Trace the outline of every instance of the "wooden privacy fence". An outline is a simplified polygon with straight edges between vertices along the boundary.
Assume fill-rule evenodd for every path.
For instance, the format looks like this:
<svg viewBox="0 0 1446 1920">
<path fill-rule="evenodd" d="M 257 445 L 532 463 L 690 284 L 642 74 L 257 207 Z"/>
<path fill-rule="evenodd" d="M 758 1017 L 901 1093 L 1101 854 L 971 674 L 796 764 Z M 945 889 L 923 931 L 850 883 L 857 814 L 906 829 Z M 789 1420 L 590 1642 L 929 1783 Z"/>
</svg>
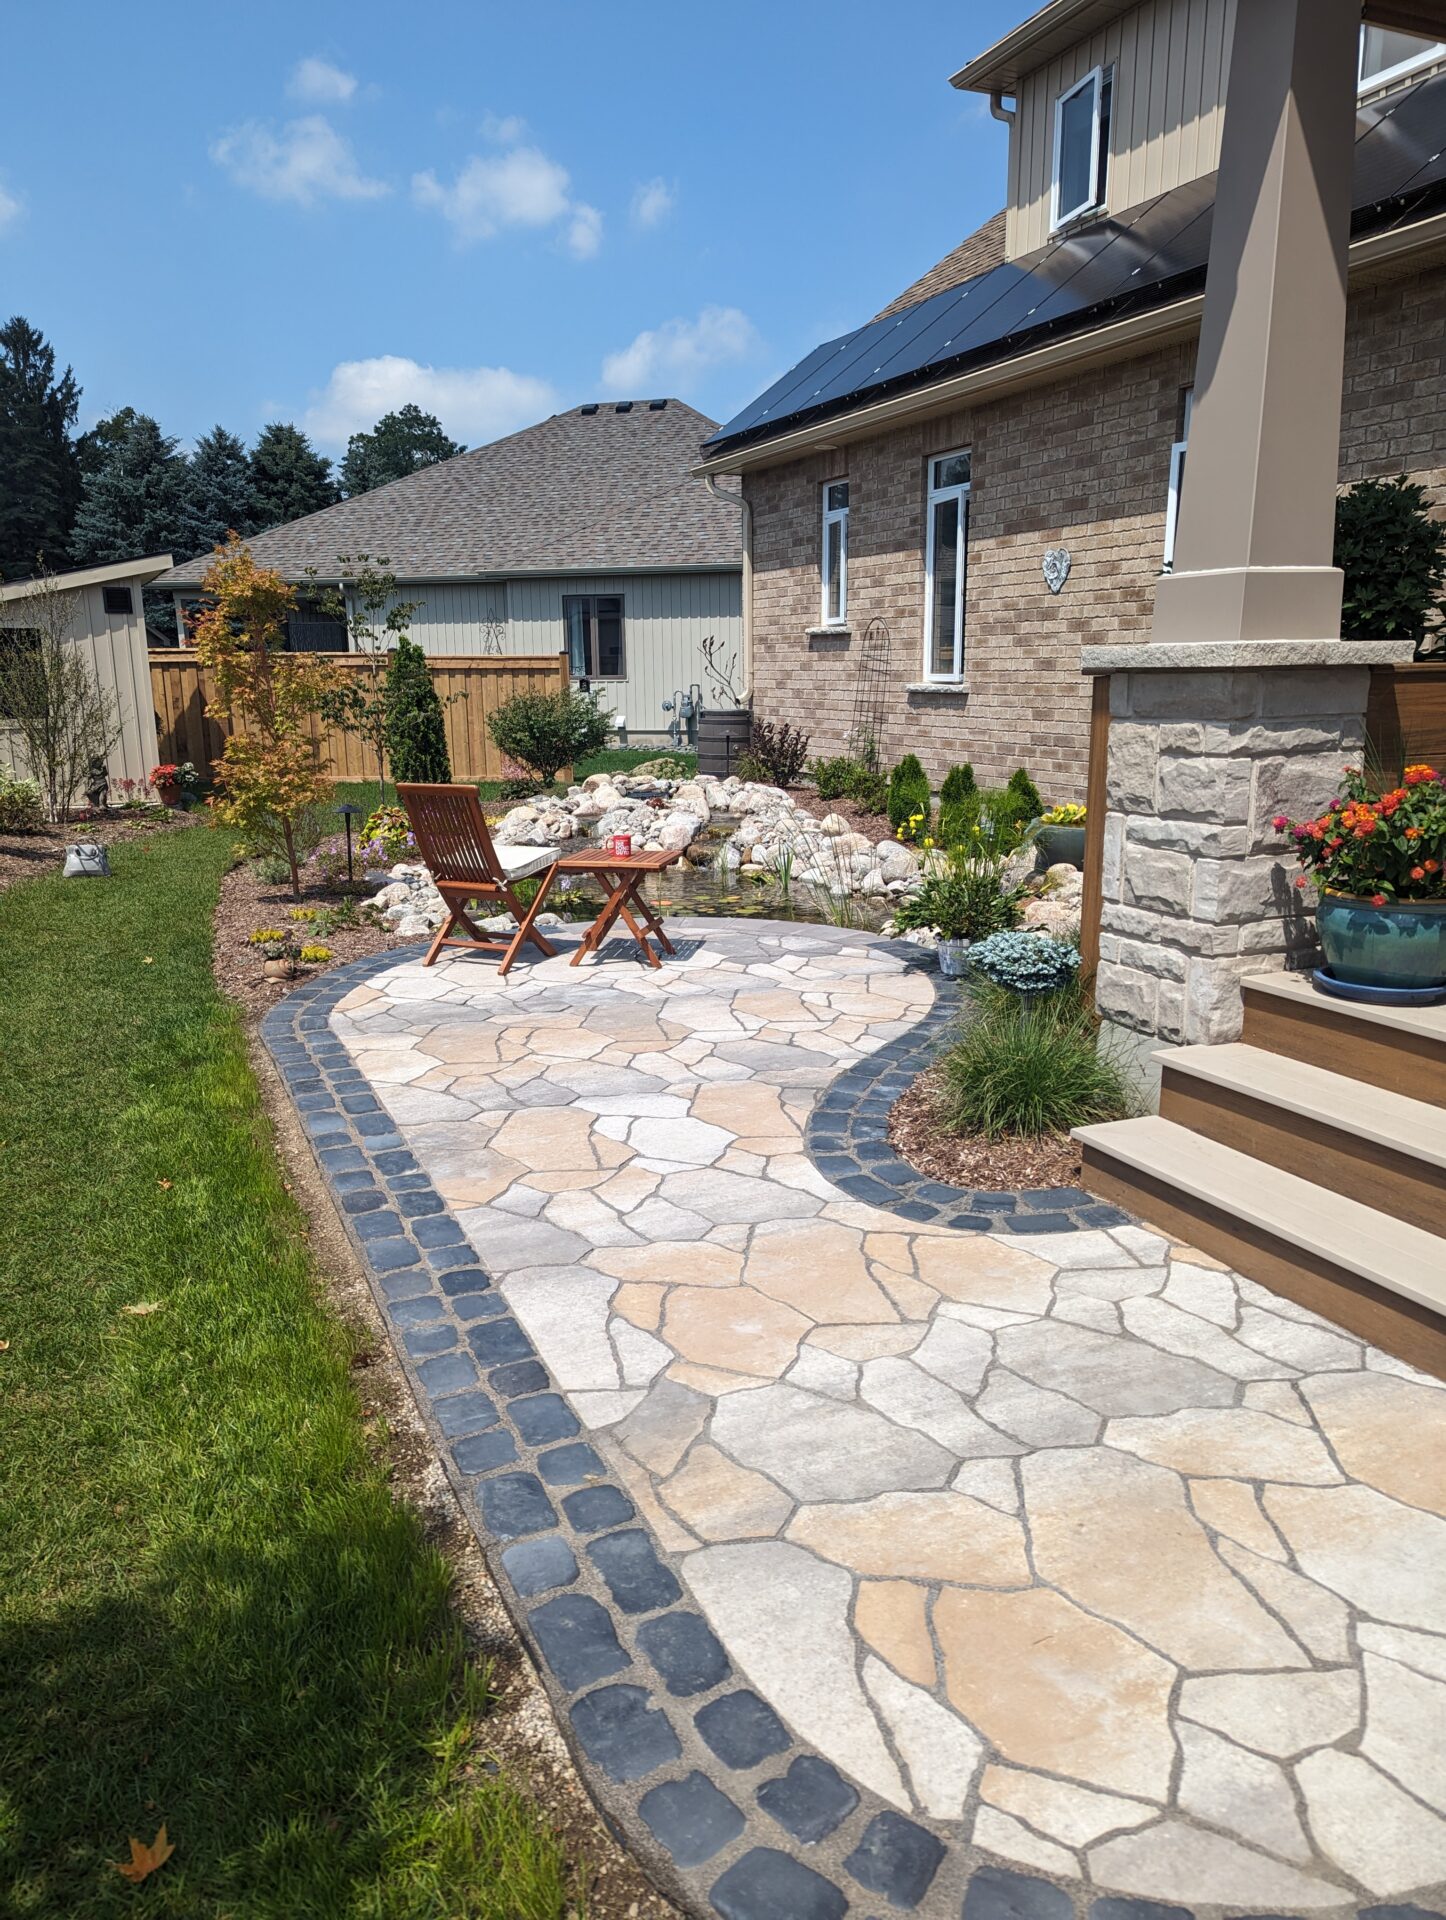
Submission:
<svg viewBox="0 0 1446 1920">
<path fill-rule="evenodd" d="M 503 702 L 522 691 L 553 692 L 570 685 L 566 653 L 523 656 L 428 656 L 428 667 L 442 703 L 453 778 L 458 781 L 499 780 L 505 775 L 502 757 L 488 730 L 487 718 Z M 151 652 L 148 656 L 160 762 L 192 762 L 203 775 L 221 754 L 228 729 L 205 714 L 213 693 L 211 678 L 188 649 Z M 372 750 L 363 737 L 328 727 L 318 720 L 313 723 L 313 736 L 327 763 L 327 777 L 338 782 L 375 778 Z M 329 656 L 346 671 L 365 675 L 370 671 L 365 655 Z"/>
</svg>

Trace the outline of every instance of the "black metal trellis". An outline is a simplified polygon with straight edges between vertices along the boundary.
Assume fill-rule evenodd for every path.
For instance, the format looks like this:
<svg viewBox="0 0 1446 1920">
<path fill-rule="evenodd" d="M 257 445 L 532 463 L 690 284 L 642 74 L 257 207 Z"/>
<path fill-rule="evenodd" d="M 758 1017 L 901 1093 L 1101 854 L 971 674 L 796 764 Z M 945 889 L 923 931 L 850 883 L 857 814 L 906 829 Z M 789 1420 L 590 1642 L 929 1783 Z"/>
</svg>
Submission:
<svg viewBox="0 0 1446 1920">
<path fill-rule="evenodd" d="M 849 757 L 876 771 L 882 756 L 882 738 L 890 692 L 891 636 L 887 624 L 877 617 L 869 622 L 864 633 L 858 655 L 853 716 L 846 748 Z"/>
</svg>

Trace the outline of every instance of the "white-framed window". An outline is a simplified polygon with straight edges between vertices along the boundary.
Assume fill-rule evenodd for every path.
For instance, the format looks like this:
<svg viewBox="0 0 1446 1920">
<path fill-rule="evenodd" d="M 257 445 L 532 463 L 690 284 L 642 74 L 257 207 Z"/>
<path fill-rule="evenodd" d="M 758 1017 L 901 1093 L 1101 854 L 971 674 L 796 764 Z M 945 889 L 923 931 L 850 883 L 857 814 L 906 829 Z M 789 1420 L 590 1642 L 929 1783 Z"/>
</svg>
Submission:
<svg viewBox="0 0 1446 1920">
<path fill-rule="evenodd" d="M 1446 42 L 1428 40 L 1418 35 L 1397 30 L 1368 25 L 1361 28 L 1358 90 L 1365 91 L 1384 85 L 1413 71 L 1446 57 Z"/>
<path fill-rule="evenodd" d="M 847 591 L 849 484 L 846 480 L 826 483 L 822 489 L 821 600 L 821 619 L 823 625 L 844 625 L 847 619 Z"/>
<path fill-rule="evenodd" d="M 1178 437 L 1171 446 L 1163 560 L 1163 572 L 1173 571 L 1175 545 L 1186 460 L 1189 433 L 1193 408 L 1193 385 L 1182 389 Z"/>
<path fill-rule="evenodd" d="M 1082 214 L 1104 205 L 1107 178 L 1113 79 L 1113 68 L 1097 67 L 1056 99 L 1055 114 L 1051 227 L 1057 228 Z"/>
<path fill-rule="evenodd" d="M 971 478 L 971 451 L 961 450 L 932 458 L 928 467 L 925 572 L 925 640 L 924 679 L 955 682 L 963 677 L 969 497 Z"/>
</svg>

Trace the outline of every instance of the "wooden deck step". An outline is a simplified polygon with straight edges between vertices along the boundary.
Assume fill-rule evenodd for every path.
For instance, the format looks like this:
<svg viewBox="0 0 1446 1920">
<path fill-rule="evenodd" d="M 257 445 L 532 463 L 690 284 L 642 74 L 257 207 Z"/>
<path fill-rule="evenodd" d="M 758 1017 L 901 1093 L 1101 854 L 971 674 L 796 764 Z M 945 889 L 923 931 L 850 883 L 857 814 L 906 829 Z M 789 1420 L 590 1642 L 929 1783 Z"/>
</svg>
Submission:
<svg viewBox="0 0 1446 1920">
<path fill-rule="evenodd" d="M 1308 974 L 1279 972 L 1249 976 L 1243 982 L 1244 1016 L 1243 1041 L 1258 1048 L 1322 1067 L 1347 1077 L 1446 1108 L 1446 1005 L 1428 1008 L 1384 1008 L 1340 1000 L 1316 991 Z"/>
<path fill-rule="evenodd" d="M 1446 1109 L 1302 1060 L 1243 1043 L 1165 1049 L 1156 1055 L 1162 1066 L 1160 1112 L 1164 1117 L 1277 1168 L 1325 1186 L 1432 1233 L 1446 1232 Z"/>
<path fill-rule="evenodd" d="M 1243 1273 L 1424 1370 L 1446 1378 L 1446 1238 L 1189 1129 L 1166 1117 L 1153 1115 L 1075 1130 L 1083 1150 L 1085 1183 L 1091 1190 L 1127 1208 L 1173 1237 L 1201 1248 Z"/>
</svg>

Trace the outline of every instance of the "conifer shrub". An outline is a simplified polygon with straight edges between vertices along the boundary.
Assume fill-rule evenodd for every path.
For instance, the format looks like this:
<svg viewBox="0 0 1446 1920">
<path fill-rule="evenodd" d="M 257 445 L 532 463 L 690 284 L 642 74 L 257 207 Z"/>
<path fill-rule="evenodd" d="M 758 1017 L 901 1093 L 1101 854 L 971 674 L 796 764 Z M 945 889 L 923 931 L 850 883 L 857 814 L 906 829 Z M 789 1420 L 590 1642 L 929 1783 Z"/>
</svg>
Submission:
<svg viewBox="0 0 1446 1920">
<path fill-rule="evenodd" d="M 385 689 L 387 749 L 394 781 L 447 783 L 452 779 L 443 712 L 422 647 L 403 634 L 388 661 Z"/>
<path fill-rule="evenodd" d="M 921 840 L 928 832 L 932 808 L 931 791 L 927 777 L 917 756 L 908 753 L 894 768 L 889 780 L 888 803 L 888 817 L 897 837 L 907 840 Z"/>
</svg>

